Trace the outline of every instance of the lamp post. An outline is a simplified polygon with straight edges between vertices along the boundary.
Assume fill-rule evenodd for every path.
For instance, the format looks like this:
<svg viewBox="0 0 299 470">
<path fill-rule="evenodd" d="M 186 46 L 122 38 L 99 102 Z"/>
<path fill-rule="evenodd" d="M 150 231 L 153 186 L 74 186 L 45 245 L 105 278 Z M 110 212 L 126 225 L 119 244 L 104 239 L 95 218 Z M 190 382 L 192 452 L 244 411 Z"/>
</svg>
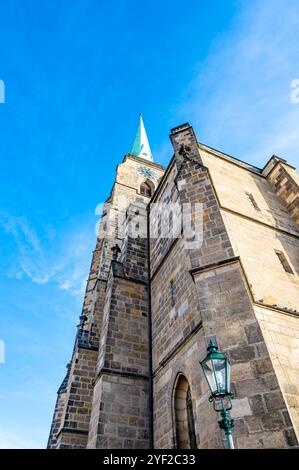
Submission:
<svg viewBox="0 0 299 470">
<path fill-rule="evenodd" d="M 209 399 L 209 401 L 213 403 L 214 410 L 220 413 L 222 419 L 218 422 L 220 429 L 224 430 L 226 439 L 227 448 L 234 449 L 234 445 L 232 435 L 232 429 L 234 426 L 234 420 L 230 418 L 229 411 L 232 407 L 231 399 L 233 395 L 230 391 L 230 361 L 226 355 L 218 352 L 218 347 L 210 340 L 209 344 L 207 349 L 208 353 L 204 360 L 199 362 L 203 370 L 203 371 L 211 392 Z"/>
</svg>

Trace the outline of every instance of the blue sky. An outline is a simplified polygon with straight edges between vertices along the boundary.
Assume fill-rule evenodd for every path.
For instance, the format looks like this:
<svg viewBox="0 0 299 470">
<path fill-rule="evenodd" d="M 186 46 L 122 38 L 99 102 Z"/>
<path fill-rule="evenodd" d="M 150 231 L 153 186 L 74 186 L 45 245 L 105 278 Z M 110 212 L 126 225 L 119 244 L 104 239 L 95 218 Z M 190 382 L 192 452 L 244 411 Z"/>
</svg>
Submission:
<svg viewBox="0 0 299 470">
<path fill-rule="evenodd" d="M 299 103 L 291 103 L 291 82 L 299 77 L 299 5 L 297 0 L 207 1 L 150 1 L 118 0 L 114 3 L 97 0 L 71 0 L 44 2 L 36 0 L 0 0 L 0 80 L 4 80 L 6 102 L 0 105 L 0 290 L 1 303 L 0 340 L 5 341 L 5 363 L 0 365 L 0 447 L 45 447 L 58 387 L 63 378 L 70 357 L 92 250 L 95 243 L 96 206 L 108 196 L 114 177 L 115 168 L 131 146 L 139 115 L 142 110 L 154 158 L 158 163 L 167 164 L 172 154 L 168 136 L 170 128 L 187 121 L 193 125 L 201 142 L 260 166 L 275 152 L 299 168 Z"/>
</svg>

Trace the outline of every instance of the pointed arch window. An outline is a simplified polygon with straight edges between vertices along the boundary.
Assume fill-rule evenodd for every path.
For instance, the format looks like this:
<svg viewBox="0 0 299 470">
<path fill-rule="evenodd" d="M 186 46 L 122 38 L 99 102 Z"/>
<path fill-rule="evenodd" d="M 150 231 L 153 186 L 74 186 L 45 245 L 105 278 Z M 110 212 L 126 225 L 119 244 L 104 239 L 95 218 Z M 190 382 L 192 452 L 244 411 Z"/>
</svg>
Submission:
<svg viewBox="0 0 299 470">
<path fill-rule="evenodd" d="M 261 211 L 252 193 L 248 192 L 246 192 L 246 195 L 249 200 L 254 208 L 258 211 Z"/>
<path fill-rule="evenodd" d="M 146 182 L 142 182 L 140 188 L 140 194 L 147 197 L 151 197 L 152 195 L 152 189 L 150 185 Z"/>
<path fill-rule="evenodd" d="M 275 252 L 280 262 L 284 269 L 287 273 L 294 274 L 294 273 L 285 255 L 281 251 L 277 250 L 275 250 Z"/>
<path fill-rule="evenodd" d="M 171 306 L 174 307 L 175 305 L 175 286 L 173 278 L 170 282 L 170 288 L 171 302 Z"/>
<path fill-rule="evenodd" d="M 174 401 L 173 405 L 174 409 L 175 426 L 176 440 L 176 447 L 179 449 L 197 449 L 196 439 L 194 418 L 192 402 L 191 391 L 189 383 L 184 375 L 179 375 L 175 387 L 173 397 Z"/>
</svg>

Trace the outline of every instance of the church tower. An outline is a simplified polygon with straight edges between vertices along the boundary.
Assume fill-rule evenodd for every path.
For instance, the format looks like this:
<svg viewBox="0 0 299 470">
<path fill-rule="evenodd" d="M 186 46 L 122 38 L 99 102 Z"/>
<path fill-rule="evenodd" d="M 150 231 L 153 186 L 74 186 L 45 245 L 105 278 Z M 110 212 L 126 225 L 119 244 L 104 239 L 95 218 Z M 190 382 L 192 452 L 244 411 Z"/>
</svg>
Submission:
<svg viewBox="0 0 299 470">
<path fill-rule="evenodd" d="M 114 183 L 109 197 L 104 204 L 96 246 L 93 254 L 83 306 L 71 361 L 68 365 L 66 376 L 59 390 L 48 444 L 48 448 L 149 448 L 149 433 L 148 318 L 147 274 L 148 266 L 146 232 L 146 207 L 164 172 L 164 167 L 154 163 L 141 113 L 137 130 L 131 150 L 117 167 Z"/>
<path fill-rule="evenodd" d="M 104 205 L 73 352 L 65 378 L 59 390 L 48 444 L 49 448 L 149 448 L 166 449 L 225 448 L 223 433 L 219 428 L 215 412 L 209 402 L 209 390 L 199 365 L 205 356 L 208 343 L 211 339 L 231 361 L 231 389 L 233 393 L 231 416 L 235 421 L 233 436 L 236 448 L 289 448 L 298 446 L 299 430 L 299 179 L 294 167 L 274 154 L 262 169 L 198 142 L 193 128 L 187 123 L 171 129 L 170 137 L 174 153 L 166 170 L 154 162 L 141 115 L 136 136 L 130 151 L 118 166 L 111 194 Z"/>
</svg>

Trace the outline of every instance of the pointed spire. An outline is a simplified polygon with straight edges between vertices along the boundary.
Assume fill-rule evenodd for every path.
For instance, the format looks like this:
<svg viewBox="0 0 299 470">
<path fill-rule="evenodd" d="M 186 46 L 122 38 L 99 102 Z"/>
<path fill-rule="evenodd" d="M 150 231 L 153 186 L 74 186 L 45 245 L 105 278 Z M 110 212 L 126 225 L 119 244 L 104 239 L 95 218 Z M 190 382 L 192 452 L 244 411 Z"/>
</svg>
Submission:
<svg viewBox="0 0 299 470">
<path fill-rule="evenodd" d="M 146 159 L 146 160 L 153 161 L 153 159 L 150 148 L 147 136 L 142 117 L 142 113 L 140 113 L 139 123 L 133 145 L 129 153 L 135 156 Z"/>
</svg>

